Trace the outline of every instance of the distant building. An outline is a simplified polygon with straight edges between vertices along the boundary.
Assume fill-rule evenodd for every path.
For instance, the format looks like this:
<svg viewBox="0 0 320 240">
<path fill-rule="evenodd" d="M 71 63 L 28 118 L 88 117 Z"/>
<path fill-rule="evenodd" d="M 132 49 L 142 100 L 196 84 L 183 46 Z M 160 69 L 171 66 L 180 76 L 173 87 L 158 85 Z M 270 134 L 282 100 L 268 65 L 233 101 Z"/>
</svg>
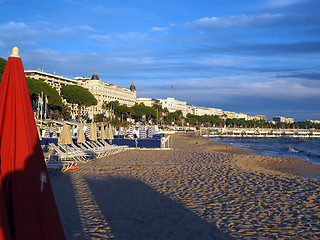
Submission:
<svg viewBox="0 0 320 240">
<path fill-rule="evenodd" d="M 155 99 L 149 98 L 137 98 L 136 102 L 138 103 L 136 104 L 140 104 L 142 103 L 146 106 L 151 107 L 155 104 L 160 102 L 159 101 Z"/>
<path fill-rule="evenodd" d="M 307 123 L 313 123 L 320 124 L 320 120 L 306 120 Z"/>
<path fill-rule="evenodd" d="M 257 115 L 253 116 L 248 116 L 248 120 L 257 121 L 266 121 L 267 123 L 267 116 L 263 115 Z"/>
<path fill-rule="evenodd" d="M 186 102 L 182 101 L 175 100 L 174 98 L 169 98 L 169 97 L 166 99 L 157 99 L 158 101 L 162 106 L 162 108 L 167 108 L 169 112 L 174 112 L 180 110 L 182 113 L 185 118 L 189 112 L 190 113 L 191 113 L 191 109 L 189 105 Z"/>
<path fill-rule="evenodd" d="M 253 118 L 253 120 L 258 121 L 267 121 L 267 117 L 264 115 L 255 115 Z"/>
<path fill-rule="evenodd" d="M 93 114 L 104 114 L 105 110 L 102 106 L 104 102 L 118 101 L 122 105 L 126 105 L 130 107 L 136 103 L 136 89 L 133 83 L 130 85 L 131 90 L 111 83 L 106 83 L 101 81 L 96 71 L 95 71 L 92 76 L 89 80 L 81 78 L 74 78 L 78 81 L 94 95 L 98 102 L 96 106 L 93 106 Z"/>
<path fill-rule="evenodd" d="M 223 115 L 225 119 L 231 119 L 236 118 L 236 113 L 235 112 L 227 111 L 223 111 Z"/>
<path fill-rule="evenodd" d="M 26 77 L 29 77 L 34 79 L 43 81 L 45 82 L 53 88 L 57 90 L 59 94 L 61 93 L 61 89 L 63 86 L 70 85 L 83 85 L 82 82 L 62 76 L 60 75 L 47 73 L 39 69 L 37 70 L 25 70 L 24 72 Z M 71 110 L 71 116 L 77 116 L 79 111 L 77 104 L 73 104 L 69 103 L 64 99 L 62 98 L 63 103 L 68 105 Z M 89 109 L 90 108 L 85 107 L 81 107 L 80 110 L 80 114 L 83 115 L 88 115 Z"/>
<path fill-rule="evenodd" d="M 236 119 L 239 119 L 250 120 L 250 117 L 246 114 L 240 113 L 236 113 L 235 116 Z"/>
<path fill-rule="evenodd" d="M 279 116 L 275 116 L 277 117 L 273 117 L 273 121 L 278 122 L 276 123 L 284 122 L 282 123 L 287 123 L 291 124 L 289 123 L 294 123 L 294 119 L 292 118 L 287 118 Z"/>
<path fill-rule="evenodd" d="M 208 108 L 192 106 L 191 108 L 193 116 L 194 115 L 202 116 L 205 115 L 219 116 L 223 115 L 223 111 L 222 109 L 212 108 Z"/>
<path fill-rule="evenodd" d="M 38 80 L 41 80 L 45 82 L 58 91 L 60 95 L 61 88 L 62 86 L 69 85 L 79 85 L 79 82 L 76 80 L 64 77 L 59 75 L 47 73 L 42 71 L 39 69 L 37 70 L 25 70 L 25 76 L 28 77 Z"/>
</svg>

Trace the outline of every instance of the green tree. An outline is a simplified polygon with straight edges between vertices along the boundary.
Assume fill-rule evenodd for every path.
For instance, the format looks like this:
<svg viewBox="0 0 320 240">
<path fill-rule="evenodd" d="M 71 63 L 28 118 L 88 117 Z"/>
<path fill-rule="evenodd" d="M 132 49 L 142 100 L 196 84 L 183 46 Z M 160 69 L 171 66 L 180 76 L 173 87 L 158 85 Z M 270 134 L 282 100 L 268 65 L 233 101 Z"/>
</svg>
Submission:
<svg viewBox="0 0 320 240">
<path fill-rule="evenodd" d="M 62 107 L 61 114 L 62 115 L 64 119 L 69 119 L 71 116 L 71 112 L 70 108 L 66 105 L 65 105 Z"/>
<path fill-rule="evenodd" d="M 166 123 L 171 125 L 172 122 L 177 122 L 175 121 L 179 120 L 179 114 L 178 116 L 177 112 L 171 112 L 169 113 L 168 113 L 165 119 L 165 121 Z"/>
<path fill-rule="evenodd" d="M 96 116 L 95 114 L 94 121 L 97 122 L 102 122 L 106 121 L 106 118 L 104 114 L 97 114 Z"/>
<path fill-rule="evenodd" d="M 114 111 L 117 117 L 122 119 L 123 117 L 123 115 L 128 118 L 133 112 L 134 114 L 134 111 L 129 107 L 125 105 L 120 105 L 116 107 L 115 106 Z"/>
<path fill-rule="evenodd" d="M 106 110 L 111 108 L 112 109 L 113 109 L 118 106 L 120 105 L 119 101 L 115 100 L 117 101 L 113 101 L 107 102 L 105 101 L 102 106 L 105 110 L 106 108 Z"/>
<path fill-rule="evenodd" d="M 152 107 L 157 111 L 157 118 L 160 118 L 160 124 L 161 122 L 161 121 L 163 113 L 163 109 L 161 104 L 154 103 Z M 158 121 L 158 119 L 156 120 Z M 158 122 L 156 123 L 158 124 Z"/>
<path fill-rule="evenodd" d="M 69 103 L 76 104 L 78 105 L 78 113 L 79 111 L 78 119 L 78 123 L 80 120 L 80 110 L 83 105 L 87 107 L 98 104 L 97 103 L 97 99 L 86 89 L 80 86 L 74 85 L 66 85 L 61 88 L 61 96 L 65 98 Z"/>
<path fill-rule="evenodd" d="M 112 101 L 108 102 L 106 101 L 102 104 L 102 108 L 106 110 L 108 110 L 109 114 L 109 119 L 111 115 L 111 121 L 112 121 L 114 113 L 114 109 L 120 105 L 119 101 L 115 100 L 117 101 Z"/>
<path fill-rule="evenodd" d="M 48 108 L 53 111 L 57 111 L 61 113 L 61 112 L 64 107 L 64 105 L 58 92 L 58 91 L 53 88 L 48 84 L 43 81 L 30 78 L 26 77 L 29 93 L 31 100 L 37 100 L 39 95 L 42 91 L 44 96 L 47 96 L 48 100 Z"/>
<path fill-rule="evenodd" d="M 148 121 L 152 118 L 155 119 L 157 115 L 157 113 L 156 109 L 152 107 L 146 106 L 142 103 L 140 104 L 136 104 L 132 107 L 130 108 L 134 111 L 132 113 L 136 119 L 137 120 L 139 121 L 142 120 L 142 117 L 145 116 L 147 121 Z"/>
<path fill-rule="evenodd" d="M 145 108 L 144 104 L 135 104 L 135 105 L 131 107 L 133 109 L 134 113 L 134 115 L 135 119 L 139 121 L 143 119 L 142 118 L 145 114 L 145 110 L 144 106 Z"/>
<path fill-rule="evenodd" d="M 156 109 L 152 108 L 154 107 L 145 106 L 145 112 L 146 112 L 145 114 L 147 118 L 147 122 L 148 121 L 151 119 L 155 119 L 157 115 L 157 113 Z"/>
<path fill-rule="evenodd" d="M 2 77 L 5 67 L 7 61 L 5 59 L 0 57 L 0 82 L 2 78 Z"/>
</svg>

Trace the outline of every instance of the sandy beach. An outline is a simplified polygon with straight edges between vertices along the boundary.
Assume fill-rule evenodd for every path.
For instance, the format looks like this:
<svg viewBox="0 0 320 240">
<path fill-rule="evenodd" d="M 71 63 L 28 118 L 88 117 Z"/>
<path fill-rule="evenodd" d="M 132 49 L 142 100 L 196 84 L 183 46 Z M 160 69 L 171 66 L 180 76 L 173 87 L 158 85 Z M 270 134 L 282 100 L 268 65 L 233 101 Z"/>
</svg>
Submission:
<svg viewBox="0 0 320 240">
<path fill-rule="evenodd" d="M 130 150 L 86 163 L 81 163 L 78 170 L 55 174 L 50 178 L 60 215 L 67 239 L 116 239 L 120 240 L 133 239 L 288 239 L 320 239 L 320 180 L 306 177 L 320 173 L 320 166 L 297 159 L 266 157 L 249 155 L 249 151 L 194 137 L 190 134 L 181 133 L 173 135 L 172 150 Z"/>
</svg>

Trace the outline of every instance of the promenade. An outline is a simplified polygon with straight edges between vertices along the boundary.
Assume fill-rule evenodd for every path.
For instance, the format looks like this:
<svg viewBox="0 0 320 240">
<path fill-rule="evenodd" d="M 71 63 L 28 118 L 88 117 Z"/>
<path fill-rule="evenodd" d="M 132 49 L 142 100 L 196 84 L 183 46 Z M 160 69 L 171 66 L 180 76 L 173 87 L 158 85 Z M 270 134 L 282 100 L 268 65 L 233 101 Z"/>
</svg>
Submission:
<svg viewBox="0 0 320 240">
<path fill-rule="evenodd" d="M 219 137 L 242 138 L 279 138 L 277 137 L 294 138 L 302 139 L 311 138 L 320 138 L 320 130 L 304 129 L 298 129 L 300 130 L 292 129 L 266 129 L 252 128 L 248 129 L 238 128 L 216 128 L 214 129 L 201 129 L 200 134 L 204 137 Z"/>
</svg>

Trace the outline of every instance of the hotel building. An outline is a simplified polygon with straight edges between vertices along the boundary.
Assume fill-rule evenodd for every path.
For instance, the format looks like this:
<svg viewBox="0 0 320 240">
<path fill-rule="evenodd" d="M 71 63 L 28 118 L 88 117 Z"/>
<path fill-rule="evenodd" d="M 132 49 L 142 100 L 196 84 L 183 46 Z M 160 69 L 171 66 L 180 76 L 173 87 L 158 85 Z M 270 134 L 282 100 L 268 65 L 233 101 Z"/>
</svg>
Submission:
<svg viewBox="0 0 320 240">
<path fill-rule="evenodd" d="M 82 85 L 86 88 L 94 95 L 98 102 L 97 105 L 92 108 L 94 114 L 99 114 L 107 112 L 102 108 L 103 103 L 105 102 L 118 101 L 122 105 L 126 105 L 132 107 L 136 102 L 136 89 L 134 83 L 131 84 L 130 89 L 127 89 L 111 83 L 106 83 L 101 81 L 98 76 L 96 70 L 90 79 L 80 78 L 75 77 L 74 80 L 80 81 Z"/>
<path fill-rule="evenodd" d="M 223 111 L 222 109 L 212 108 L 196 107 L 191 107 L 192 111 L 192 114 L 200 116 L 207 115 L 219 116 L 223 115 Z"/>
<path fill-rule="evenodd" d="M 70 79 L 59 75 L 54 74 L 46 73 L 39 69 L 37 70 L 26 70 L 25 73 L 26 77 L 44 81 L 52 87 L 56 89 L 60 94 L 62 86 L 69 85 L 78 85 L 83 87 L 87 89 L 94 95 L 98 102 L 97 105 L 90 107 L 82 107 L 80 111 L 81 111 L 80 115 L 86 115 L 92 118 L 94 114 L 106 114 L 106 110 L 102 108 L 103 103 L 106 102 L 117 101 L 121 104 L 126 105 L 130 107 L 136 103 L 136 90 L 135 86 L 132 81 L 130 89 L 124 88 L 114 84 L 102 82 L 99 78 L 96 70 L 93 74 L 91 78 L 81 77 L 75 77 L 74 79 Z M 75 118 L 78 114 L 78 106 L 75 104 L 68 104 L 65 99 L 64 101 L 70 108 L 72 117 Z"/>
<path fill-rule="evenodd" d="M 179 110 L 181 111 L 183 116 L 186 117 L 188 113 L 192 113 L 191 112 L 190 106 L 186 103 L 188 102 L 180 101 L 179 101 L 173 98 L 168 97 L 167 99 L 157 99 L 157 100 L 162 106 L 162 108 L 167 108 L 169 112 L 174 112 Z"/>
<path fill-rule="evenodd" d="M 282 122 L 290 124 L 290 123 L 294 123 L 294 119 L 292 118 L 287 118 L 279 116 L 275 116 L 277 117 L 273 117 L 273 121 L 277 122 L 278 123 Z"/>
</svg>

